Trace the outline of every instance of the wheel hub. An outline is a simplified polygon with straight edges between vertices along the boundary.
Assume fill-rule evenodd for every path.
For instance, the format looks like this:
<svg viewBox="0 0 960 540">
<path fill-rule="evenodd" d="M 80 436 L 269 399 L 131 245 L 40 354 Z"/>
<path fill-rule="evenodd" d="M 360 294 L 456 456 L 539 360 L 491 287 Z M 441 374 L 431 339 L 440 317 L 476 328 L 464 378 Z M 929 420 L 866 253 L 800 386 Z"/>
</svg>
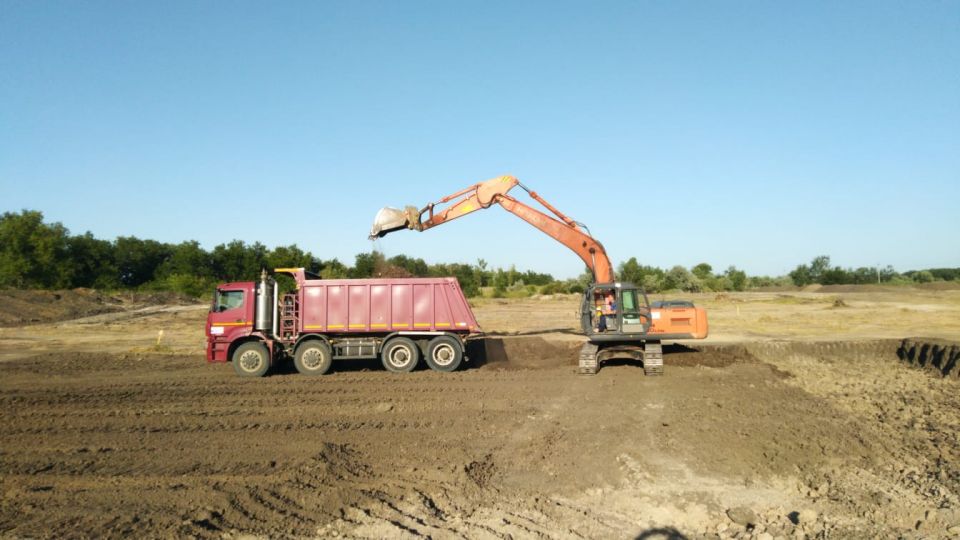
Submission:
<svg viewBox="0 0 960 540">
<path fill-rule="evenodd" d="M 246 371 L 254 371 L 260 367 L 262 360 L 261 355 L 253 351 L 249 351 L 240 356 L 239 360 L 241 367 Z"/>
<path fill-rule="evenodd" d="M 455 356 L 453 348 L 448 345 L 441 345 L 434 349 L 433 358 L 436 363 L 440 365 L 446 365 L 452 362 Z"/>
<path fill-rule="evenodd" d="M 390 355 L 391 362 L 394 366 L 401 367 L 405 366 L 409 361 L 411 356 L 409 351 L 403 347 L 399 347 L 392 351 Z"/>
<path fill-rule="evenodd" d="M 304 366 L 309 369 L 316 369 L 321 365 L 322 361 L 321 354 L 316 349 L 312 349 L 305 352 L 302 357 L 302 362 Z"/>
</svg>

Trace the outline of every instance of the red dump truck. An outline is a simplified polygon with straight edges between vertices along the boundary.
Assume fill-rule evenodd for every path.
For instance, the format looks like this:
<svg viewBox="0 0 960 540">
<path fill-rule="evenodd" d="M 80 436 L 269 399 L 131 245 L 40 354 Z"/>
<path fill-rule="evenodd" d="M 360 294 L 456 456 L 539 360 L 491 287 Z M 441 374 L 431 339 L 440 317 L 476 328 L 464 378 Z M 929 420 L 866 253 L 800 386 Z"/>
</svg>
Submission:
<svg viewBox="0 0 960 540">
<path fill-rule="evenodd" d="M 381 358 L 386 369 L 395 372 L 409 372 L 415 368 L 422 356 L 430 368 L 439 371 L 455 371 L 465 359 L 465 338 L 481 332 L 456 278 L 314 279 L 303 268 L 281 268 L 273 272 L 291 275 L 296 283 L 296 292 L 280 294 L 276 280 L 263 271 L 260 281 L 226 283 L 218 286 L 206 323 L 207 362 L 232 362 L 236 372 L 243 376 L 263 376 L 280 359 L 292 357 L 296 368 L 301 374 L 318 375 L 328 372 L 334 360 Z"/>
</svg>

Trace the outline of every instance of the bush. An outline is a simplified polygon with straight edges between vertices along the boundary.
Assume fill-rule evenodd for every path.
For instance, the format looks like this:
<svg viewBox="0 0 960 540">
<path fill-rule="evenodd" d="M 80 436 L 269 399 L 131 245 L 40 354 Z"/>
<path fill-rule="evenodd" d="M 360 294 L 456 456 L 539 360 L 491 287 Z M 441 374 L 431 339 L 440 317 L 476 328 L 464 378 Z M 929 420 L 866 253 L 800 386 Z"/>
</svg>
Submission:
<svg viewBox="0 0 960 540">
<path fill-rule="evenodd" d="M 540 294 L 547 295 L 558 294 L 562 294 L 570 292 L 567 283 L 563 282 L 556 281 L 543 285 L 540 289 Z"/>
<path fill-rule="evenodd" d="M 145 288 L 151 290 L 160 290 L 171 291 L 197 298 L 204 298 L 210 295 L 215 288 L 217 284 L 215 280 L 208 278 L 203 278 L 191 275 L 183 274 L 172 274 L 162 279 L 151 282 Z"/>
</svg>

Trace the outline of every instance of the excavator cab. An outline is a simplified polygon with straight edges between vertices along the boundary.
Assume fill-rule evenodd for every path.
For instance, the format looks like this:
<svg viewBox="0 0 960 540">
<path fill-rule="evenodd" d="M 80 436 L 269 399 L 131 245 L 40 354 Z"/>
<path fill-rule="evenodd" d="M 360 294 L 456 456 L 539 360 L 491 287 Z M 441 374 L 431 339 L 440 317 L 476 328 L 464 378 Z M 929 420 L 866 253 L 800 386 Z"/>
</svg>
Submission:
<svg viewBox="0 0 960 540">
<path fill-rule="evenodd" d="M 605 284 L 596 284 L 588 288 L 584 295 L 581 310 L 581 324 L 583 332 L 593 340 L 614 341 L 626 338 L 632 338 L 647 334 L 652 324 L 652 313 L 648 299 L 644 291 L 630 283 L 617 282 Z"/>
</svg>

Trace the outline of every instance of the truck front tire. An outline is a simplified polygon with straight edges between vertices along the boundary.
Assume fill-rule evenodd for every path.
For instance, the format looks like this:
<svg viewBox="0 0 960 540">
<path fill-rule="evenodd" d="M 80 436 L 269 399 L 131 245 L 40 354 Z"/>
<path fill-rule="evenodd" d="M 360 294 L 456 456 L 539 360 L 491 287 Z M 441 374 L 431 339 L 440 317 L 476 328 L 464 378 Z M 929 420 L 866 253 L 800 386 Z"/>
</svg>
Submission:
<svg viewBox="0 0 960 540">
<path fill-rule="evenodd" d="M 395 372 L 410 372 L 417 366 L 419 359 L 419 349 L 413 341 L 407 338 L 400 337 L 396 337 L 389 340 L 383 348 L 381 352 L 381 359 L 384 366 L 388 371 Z"/>
<path fill-rule="evenodd" d="M 238 375 L 246 377 L 261 377 L 265 375 L 269 369 L 270 365 L 269 352 L 266 346 L 260 342 L 246 342 L 237 347 L 232 356 L 232 363 L 235 371 Z"/>
<path fill-rule="evenodd" d="M 455 371 L 461 364 L 463 357 L 463 351 L 460 342 L 455 338 L 448 336 L 438 336 L 429 342 L 427 349 L 426 361 L 430 368 L 436 371 L 447 372 Z"/>
<path fill-rule="evenodd" d="M 332 356 L 330 348 L 324 341 L 313 339 L 301 343 L 296 349 L 294 360 L 295 367 L 299 373 L 306 375 L 322 375 L 328 372 L 332 364 Z"/>
</svg>

